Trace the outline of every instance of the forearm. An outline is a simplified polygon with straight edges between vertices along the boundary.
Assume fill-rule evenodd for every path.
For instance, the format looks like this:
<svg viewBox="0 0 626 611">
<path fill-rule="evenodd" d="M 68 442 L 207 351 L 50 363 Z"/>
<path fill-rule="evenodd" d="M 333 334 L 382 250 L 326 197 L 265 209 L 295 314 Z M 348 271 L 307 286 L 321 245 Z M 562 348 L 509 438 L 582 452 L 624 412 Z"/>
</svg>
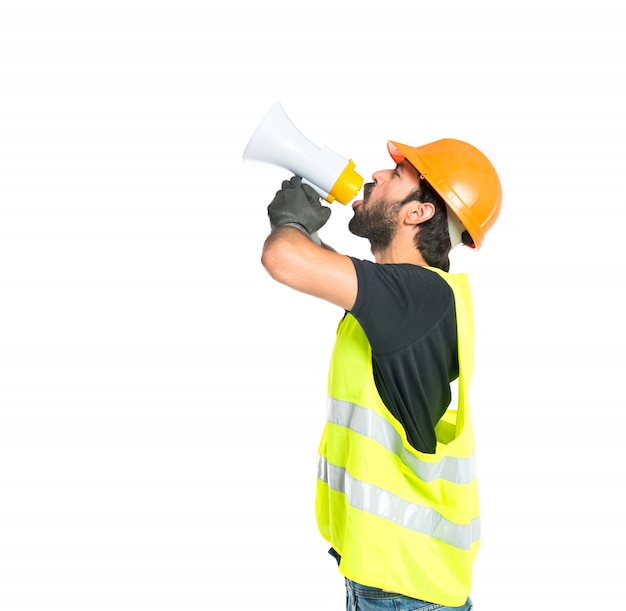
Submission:
<svg viewBox="0 0 626 611">
<path fill-rule="evenodd" d="M 311 237 L 305 230 L 294 225 L 284 225 L 273 229 L 267 237 L 264 243 L 263 249 L 263 253 L 275 246 L 277 244 L 283 243 L 287 245 L 308 245 L 312 243 L 315 244 Z"/>
<path fill-rule="evenodd" d="M 273 279 L 298 291 L 324 299 L 348 310 L 354 304 L 357 288 L 356 272 L 350 258 L 339 254 L 325 245 L 318 246 L 304 233 L 293 227 L 283 226 L 273 230 L 264 243 L 261 261 L 266 270 Z"/>
<path fill-rule="evenodd" d="M 338 252 L 333 248 L 322 241 L 317 235 L 317 233 L 312 236 L 302 228 L 295 225 L 287 225 L 275 228 L 266 239 L 263 248 L 263 252 L 272 247 L 275 243 L 283 240 L 291 244 L 298 245 L 306 247 L 311 241 L 315 245 L 331 252 Z"/>
<path fill-rule="evenodd" d="M 311 257 L 311 249 L 316 250 L 322 248 L 314 243 L 308 233 L 294 226 L 286 225 L 272 230 L 264 242 L 261 260 L 262 264 L 272 277 L 279 282 L 288 283 L 287 278 L 296 273 L 302 260 Z"/>
<path fill-rule="evenodd" d="M 313 241 L 316 245 L 326 249 L 332 252 L 338 252 L 329 245 L 323 242 L 319 237 L 317 232 L 311 235 L 301 225 L 295 224 L 290 224 L 284 226 L 286 227 L 292 227 L 299 230 L 306 236 Z"/>
</svg>

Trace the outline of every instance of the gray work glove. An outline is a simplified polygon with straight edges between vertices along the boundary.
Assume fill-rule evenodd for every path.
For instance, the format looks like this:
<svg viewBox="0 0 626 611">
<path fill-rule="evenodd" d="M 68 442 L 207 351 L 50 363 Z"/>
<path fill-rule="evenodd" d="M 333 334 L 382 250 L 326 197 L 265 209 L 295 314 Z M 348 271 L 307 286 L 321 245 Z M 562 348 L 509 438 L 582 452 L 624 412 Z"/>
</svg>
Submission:
<svg viewBox="0 0 626 611">
<path fill-rule="evenodd" d="M 302 183 L 301 177 L 293 176 L 289 181 L 285 180 L 273 200 L 268 207 L 268 213 L 272 229 L 286 225 L 297 226 L 313 237 L 318 242 L 315 234 L 328 220 L 331 214 L 331 209 L 321 205 L 320 197 L 310 185 Z"/>
</svg>

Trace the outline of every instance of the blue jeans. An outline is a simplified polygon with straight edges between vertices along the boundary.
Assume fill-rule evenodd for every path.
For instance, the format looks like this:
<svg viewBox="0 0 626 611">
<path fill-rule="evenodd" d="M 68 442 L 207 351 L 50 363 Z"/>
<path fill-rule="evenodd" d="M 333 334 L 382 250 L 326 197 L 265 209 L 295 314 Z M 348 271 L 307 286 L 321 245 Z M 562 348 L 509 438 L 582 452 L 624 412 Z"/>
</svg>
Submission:
<svg viewBox="0 0 626 611">
<path fill-rule="evenodd" d="M 459 607 L 449 607 L 412 598 L 375 588 L 362 585 L 346 579 L 346 611 L 472 611 L 472 602 L 469 597 L 465 604 Z"/>
</svg>

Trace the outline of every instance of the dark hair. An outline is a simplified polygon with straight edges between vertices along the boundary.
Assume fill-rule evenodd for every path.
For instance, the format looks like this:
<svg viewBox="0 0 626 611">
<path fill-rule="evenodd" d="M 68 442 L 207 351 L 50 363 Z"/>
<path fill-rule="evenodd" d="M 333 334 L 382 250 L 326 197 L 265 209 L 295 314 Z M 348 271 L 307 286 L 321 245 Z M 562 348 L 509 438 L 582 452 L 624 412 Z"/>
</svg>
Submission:
<svg viewBox="0 0 626 611">
<path fill-rule="evenodd" d="M 419 188 L 410 196 L 410 200 L 433 204 L 435 208 L 434 216 L 419 225 L 419 230 L 415 236 L 415 244 L 428 266 L 435 267 L 448 273 L 450 267 L 449 254 L 451 247 L 447 218 L 447 208 L 443 199 L 425 179 L 421 177 Z M 408 197 L 405 201 L 409 201 Z"/>
<path fill-rule="evenodd" d="M 475 243 L 473 239 L 467 230 L 465 230 L 464 232 L 463 230 L 461 237 L 463 245 L 473 248 L 475 248 Z"/>
</svg>

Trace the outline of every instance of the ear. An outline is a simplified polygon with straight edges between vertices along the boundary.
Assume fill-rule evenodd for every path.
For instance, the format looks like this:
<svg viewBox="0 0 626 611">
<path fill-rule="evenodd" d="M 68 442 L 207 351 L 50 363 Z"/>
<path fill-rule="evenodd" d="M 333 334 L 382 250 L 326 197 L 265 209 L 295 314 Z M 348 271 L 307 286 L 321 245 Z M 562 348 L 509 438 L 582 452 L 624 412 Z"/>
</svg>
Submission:
<svg viewBox="0 0 626 611">
<path fill-rule="evenodd" d="M 428 220 L 434 216 L 435 212 L 435 207 L 432 203 L 415 201 L 405 206 L 405 215 L 404 222 L 409 225 L 418 225 Z"/>
</svg>

